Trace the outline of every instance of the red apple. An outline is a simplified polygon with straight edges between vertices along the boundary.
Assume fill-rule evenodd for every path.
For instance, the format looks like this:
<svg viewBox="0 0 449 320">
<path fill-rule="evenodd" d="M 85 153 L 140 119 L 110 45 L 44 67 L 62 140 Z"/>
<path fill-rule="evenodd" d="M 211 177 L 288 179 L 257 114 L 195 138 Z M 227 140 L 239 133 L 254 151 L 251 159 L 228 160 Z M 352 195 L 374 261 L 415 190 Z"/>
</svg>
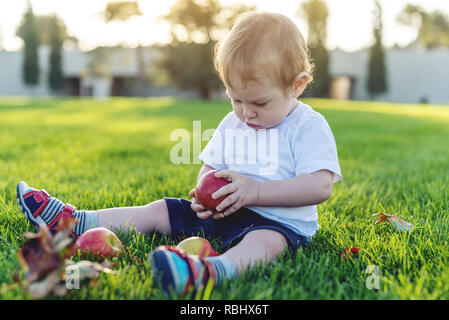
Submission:
<svg viewBox="0 0 449 320">
<path fill-rule="evenodd" d="M 215 210 L 218 205 L 225 199 L 227 195 L 221 197 L 217 199 L 213 199 L 212 194 L 222 187 L 230 183 L 232 183 L 224 178 L 216 178 L 215 174 L 219 170 L 211 170 L 202 175 L 196 186 L 195 191 L 195 197 L 201 205 L 203 205 L 205 208 Z"/>
<path fill-rule="evenodd" d="M 78 248 L 84 256 L 90 253 L 97 257 L 103 258 L 110 258 L 116 256 L 118 256 L 123 249 L 123 245 L 116 235 L 111 231 L 103 227 L 91 229 L 85 232 L 78 237 L 75 242 L 74 247 L 77 252 Z"/>
<path fill-rule="evenodd" d="M 220 254 L 216 251 L 215 251 L 207 239 L 200 237 L 190 237 L 180 242 L 176 247 L 183 250 L 189 254 L 197 255 L 200 257 L 218 256 Z"/>
</svg>

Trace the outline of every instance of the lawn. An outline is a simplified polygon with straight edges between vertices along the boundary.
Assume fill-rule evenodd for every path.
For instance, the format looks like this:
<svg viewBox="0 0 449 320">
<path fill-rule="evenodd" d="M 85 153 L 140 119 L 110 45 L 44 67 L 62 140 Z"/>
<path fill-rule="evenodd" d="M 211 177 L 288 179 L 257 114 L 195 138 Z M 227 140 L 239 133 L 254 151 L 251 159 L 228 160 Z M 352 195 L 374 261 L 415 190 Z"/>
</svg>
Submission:
<svg viewBox="0 0 449 320">
<path fill-rule="evenodd" d="M 449 144 L 449 108 L 433 106 L 358 102 L 340 102 L 329 100 L 304 100 L 327 118 L 336 138 L 344 179 L 335 185 L 331 199 L 318 206 L 320 229 L 309 247 L 298 250 L 297 255 L 284 254 L 279 261 L 246 273 L 238 280 L 226 283 L 212 292 L 211 299 L 449 299 Z M 105 101 L 66 99 L 52 100 L 0 99 L 0 299 L 25 299 L 30 297 L 12 279 L 20 266 L 16 252 L 25 240 L 22 235 L 34 229 L 22 215 L 16 199 L 16 185 L 21 179 L 38 188 L 45 188 L 49 193 L 78 208 L 97 209 L 112 207 L 143 205 L 166 196 L 188 198 L 188 192 L 195 184 L 200 164 L 173 165 L 170 161 L 170 151 L 177 141 L 170 141 L 170 132 L 179 127 L 192 132 L 193 120 L 201 120 L 202 130 L 216 127 L 221 118 L 232 109 L 227 102 L 180 101 L 169 98 L 147 99 L 117 99 Z M 118 233 L 124 245 L 137 260 L 123 255 L 116 262 L 117 275 L 103 274 L 95 286 L 82 285 L 80 290 L 71 290 L 66 299 L 166 299 L 155 284 L 148 257 L 157 245 L 177 243 L 163 235 L 131 233 Z M 385 223 L 374 226 L 373 214 L 381 211 L 395 215 L 416 225 L 412 233 L 401 233 Z M 365 282 L 371 278 L 369 266 L 376 266 L 380 273 L 378 290 L 368 289 Z M 343 250 L 351 247 L 361 248 L 358 256 L 344 260 L 339 256 Z M 210 239 L 215 247 L 219 244 L 218 239 Z"/>
</svg>

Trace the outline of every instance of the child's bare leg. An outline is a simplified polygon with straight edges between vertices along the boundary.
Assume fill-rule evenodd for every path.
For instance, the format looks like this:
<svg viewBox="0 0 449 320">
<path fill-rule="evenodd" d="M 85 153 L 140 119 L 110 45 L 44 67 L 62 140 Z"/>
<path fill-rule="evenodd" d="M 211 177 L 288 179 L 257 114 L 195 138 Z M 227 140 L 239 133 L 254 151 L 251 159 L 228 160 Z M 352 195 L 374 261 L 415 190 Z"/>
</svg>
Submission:
<svg viewBox="0 0 449 320">
<path fill-rule="evenodd" d="M 225 256 L 233 261 L 237 268 L 238 274 L 257 263 L 261 263 L 265 264 L 270 261 L 276 259 L 281 252 L 286 248 L 287 242 L 284 236 L 279 232 L 268 229 L 262 229 L 249 232 L 244 237 L 237 245 L 231 248 L 222 255 Z"/>
<path fill-rule="evenodd" d="M 31 187 L 21 180 L 16 187 L 18 200 L 22 211 L 27 219 L 38 228 L 42 225 L 46 225 L 51 231 L 55 231 L 60 219 L 63 217 L 71 216 L 79 221 L 72 231 L 76 235 L 80 235 L 91 228 L 100 227 L 105 227 L 112 230 L 116 228 L 128 230 L 132 227 L 134 230 L 147 233 L 156 230 L 163 233 L 170 233 L 171 230 L 169 220 L 167 206 L 164 199 L 158 200 L 144 206 L 134 207 L 117 208 L 93 211 L 78 209 L 71 205 L 65 203 L 58 199 L 51 196 L 44 190 L 39 190 Z"/>
<path fill-rule="evenodd" d="M 132 228 L 134 230 L 144 233 L 149 233 L 155 230 L 162 233 L 169 233 L 171 232 L 167 206 L 165 200 L 161 199 L 143 206 L 129 207 L 116 208 L 97 210 L 99 227 L 104 227 L 112 230 L 116 229 L 123 229 L 127 231 Z"/>
</svg>

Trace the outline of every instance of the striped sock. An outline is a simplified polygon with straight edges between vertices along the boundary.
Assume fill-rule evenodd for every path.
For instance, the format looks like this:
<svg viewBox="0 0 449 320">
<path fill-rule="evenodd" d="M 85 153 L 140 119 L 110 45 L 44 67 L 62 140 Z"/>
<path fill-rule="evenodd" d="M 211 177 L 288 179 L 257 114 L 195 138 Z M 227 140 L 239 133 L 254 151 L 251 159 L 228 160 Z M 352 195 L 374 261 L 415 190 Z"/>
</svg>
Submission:
<svg viewBox="0 0 449 320">
<path fill-rule="evenodd" d="M 213 257 L 210 257 L 204 258 L 212 264 L 215 269 L 216 273 L 216 284 L 221 284 L 226 279 L 233 279 L 238 276 L 237 275 L 237 269 L 233 261 L 230 259 L 224 256 L 217 256 Z"/>
<path fill-rule="evenodd" d="M 77 210 L 73 214 L 73 218 L 80 220 L 78 224 L 74 227 L 73 231 L 77 236 L 92 228 L 98 227 L 98 215 L 96 211 Z M 40 216 L 48 226 L 52 222 L 57 215 L 59 213 L 63 210 L 64 206 L 63 202 L 51 196 L 48 203 L 44 209 L 40 214 Z"/>
<path fill-rule="evenodd" d="M 78 236 L 90 229 L 98 227 L 98 215 L 96 211 L 95 211 L 78 210 L 73 213 L 74 218 L 79 220 L 79 223 L 74 227 L 73 232 Z"/>
</svg>

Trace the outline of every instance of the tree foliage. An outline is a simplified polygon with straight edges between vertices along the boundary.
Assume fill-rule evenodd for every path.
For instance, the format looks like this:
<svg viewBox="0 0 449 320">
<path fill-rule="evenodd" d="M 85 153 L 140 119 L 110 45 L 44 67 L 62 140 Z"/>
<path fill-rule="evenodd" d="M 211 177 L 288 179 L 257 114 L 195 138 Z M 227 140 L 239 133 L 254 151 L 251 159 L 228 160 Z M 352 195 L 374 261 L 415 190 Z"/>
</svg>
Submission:
<svg viewBox="0 0 449 320">
<path fill-rule="evenodd" d="M 324 1 L 320 0 L 308 0 L 303 2 L 298 13 L 299 17 L 305 17 L 308 25 L 308 46 L 313 63 L 315 67 L 313 83 L 307 88 L 308 94 L 318 97 L 327 97 L 329 93 L 330 87 L 329 62 L 329 54 L 326 47 L 327 33 L 327 19 L 329 14 L 328 9 Z"/>
<path fill-rule="evenodd" d="M 117 21 L 121 21 L 125 22 L 134 16 L 141 16 L 142 14 L 139 5 L 138 1 L 115 1 L 113 2 L 108 2 L 104 11 L 104 17 L 106 22 Z"/>
<path fill-rule="evenodd" d="M 180 89 L 187 89 L 197 91 L 202 98 L 207 99 L 211 99 L 211 90 L 220 88 L 221 82 L 215 73 L 212 59 L 215 42 L 211 41 L 205 44 L 201 44 L 192 42 L 181 42 L 176 45 L 168 45 L 162 48 L 162 58 L 158 65 L 169 75 L 170 82 Z"/>
<path fill-rule="evenodd" d="M 231 27 L 237 15 L 249 10 L 254 10 L 255 6 L 236 5 L 234 6 L 222 6 L 218 0 L 206 0 L 202 1 L 194 0 L 178 0 L 171 9 L 169 14 L 161 17 L 170 23 L 171 27 L 171 35 L 174 42 L 191 42 L 206 43 L 219 40 Z"/>
<path fill-rule="evenodd" d="M 106 23 L 109 23 L 113 21 L 119 21 L 124 23 L 133 17 L 138 16 L 143 16 L 138 1 L 111 1 L 106 4 L 106 7 L 103 12 L 104 18 Z M 142 51 L 142 47 L 140 43 L 136 50 L 138 67 L 137 92 L 140 95 L 144 95 L 145 77 L 145 63 Z"/>
<path fill-rule="evenodd" d="M 440 11 L 436 10 L 432 12 L 427 12 L 419 6 L 407 4 L 397 18 L 397 21 L 416 30 L 417 34 L 416 43 L 425 48 L 449 47 L 449 18 Z"/>
<path fill-rule="evenodd" d="M 62 20 L 55 15 L 52 15 L 50 20 L 49 29 L 49 39 L 48 39 L 50 47 L 49 65 L 50 67 L 48 77 L 48 83 L 51 90 L 56 92 L 61 90 L 64 86 L 64 76 L 62 66 L 62 53 L 64 40 L 67 38 L 66 28 Z"/>
<path fill-rule="evenodd" d="M 377 0 L 375 3 L 374 19 L 373 28 L 374 44 L 370 47 L 369 52 L 368 74 L 367 85 L 368 92 L 372 95 L 373 99 L 377 95 L 386 91 L 387 91 L 386 69 L 385 58 L 385 54 L 384 49 L 382 43 L 382 32 L 383 28 L 382 21 L 382 9 L 380 4 Z"/>
<path fill-rule="evenodd" d="M 39 75 L 40 73 L 38 52 L 39 42 L 39 38 L 38 25 L 33 11 L 29 2 L 28 7 L 24 14 L 21 22 L 16 34 L 23 40 L 24 44 L 23 54 L 22 73 L 22 78 L 24 83 L 29 86 L 36 86 L 39 82 Z"/>
<path fill-rule="evenodd" d="M 48 15 L 34 15 L 34 23 L 38 36 L 38 41 L 40 45 L 50 45 L 52 36 L 56 32 L 58 32 L 60 37 L 63 41 L 70 40 L 76 41 L 76 39 L 68 34 L 67 28 L 63 20 L 59 18 L 53 14 Z M 25 27 L 22 23 L 18 28 L 16 33 L 18 37 L 22 39 L 24 38 L 26 31 Z M 54 30 L 55 26 L 58 30 Z"/>
<path fill-rule="evenodd" d="M 222 6 L 218 0 L 206 0 L 202 1 L 188 0 L 177 0 L 171 9 L 169 14 L 161 18 L 170 23 L 171 29 L 172 43 L 162 48 L 162 58 L 158 63 L 167 73 L 172 83 L 181 89 L 187 89 L 196 90 L 202 98 L 210 99 L 212 90 L 220 88 L 221 83 L 214 69 L 212 58 L 215 44 L 230 28 L 237 15 L 249 10 L 254 10 L 255 6 Z"/>
<path fill-rule="evenodd" d="M 24 60 L 22 72 L 25 84 L 32 85 L 38 84 L 40 71 L 38 53 L 38 49 L 40 45 L 48 45 L 50 48 L 49 65 L 48 84 L 51 90 L 58 91 L 62 89 L 64 79 L 62 67 L 62 49 L 64 41 L 69 39 L 76 40 L 75 38 L 68 35 L 67 28 L 64 22 L 56 15 L 42 15 L 38 16 L 34 15 L 31 5 L 28 5 L 28 8 L 24 15 L 22 21 L 16 31 L 17 36 L 23 40 L 24 44 Z"/>
</svg>

